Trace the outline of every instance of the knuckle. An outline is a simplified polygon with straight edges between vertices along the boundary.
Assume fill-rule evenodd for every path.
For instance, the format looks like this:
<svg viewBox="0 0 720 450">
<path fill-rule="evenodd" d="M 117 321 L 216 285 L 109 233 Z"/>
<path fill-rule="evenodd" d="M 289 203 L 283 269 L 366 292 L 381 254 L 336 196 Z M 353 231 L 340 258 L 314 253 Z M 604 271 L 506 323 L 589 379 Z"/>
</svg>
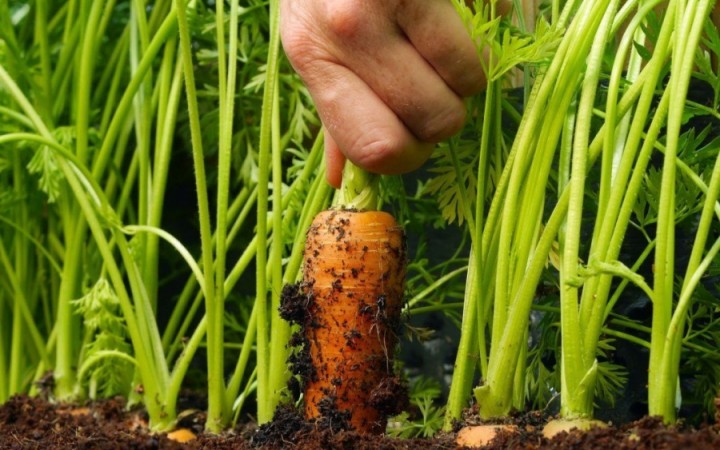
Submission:
<svg viewBox="0 0 720 450">
<path fill-rule="evenodd" d="M 324 11 L 323 23 L 324 23 L 328 32 L 340 38 L 348 38 L 357 37 L 363 29 L 367 22 L 367 18 L 364 9 L 363 1 L 353 0 L 338 0 L 330 3 Z"/>
<path fill-rule="evenodd" d="M 486 83 L 484 76 L 481 72 L 466 72 L 465 74 L 457 77 L 458 81 L 454 83 L 456 93 L 464 97 L 469 97 L 478 94 L 484 90 Z"/>
<path fill-rule="evenodd" d="M 281 31 L 281 38 L 284 51 L 294 68 L 301 72 L 309 65 L 319 57 L 319 50 L 315 41 L 309 34 L 302 31 L 293 26 L 286 26 Z"/>
<path fill-rule="evenodd" d="M 400 137 L 388 137 L 369 140 L 358 147 L 351 160 L 360 167 L 373 173 L 388 175 L 397 175 L 413 171 L 419 168 L 426 160 L 432 148 L 422 145 L 417 148 L 411 149 L 412 145 L 401 138 Z"/>
<path fill-rule="evenodd" d="M 391 138 L 382 138 L 370 140 L 360 144 L 355 154 L 357 156 L 354 162 L 361 167 L 374 173 L 391 174 L 398 170 L 398 168 L 394 168 L 390 163 L 394 155 L 401 150 L 401 143 Z"/>
</svg>

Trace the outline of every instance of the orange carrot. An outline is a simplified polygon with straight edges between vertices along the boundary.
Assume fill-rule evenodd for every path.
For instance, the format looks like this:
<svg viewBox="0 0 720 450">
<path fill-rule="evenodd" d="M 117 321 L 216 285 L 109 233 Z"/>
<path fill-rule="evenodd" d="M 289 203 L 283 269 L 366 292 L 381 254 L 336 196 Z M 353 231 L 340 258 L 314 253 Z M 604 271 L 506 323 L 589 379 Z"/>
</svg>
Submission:
<svg viewBox="0 0 720 450">
<path fill-rule="evenodd" d="M 387 414 L 397 412 L 399 390 L 397 380 L 393 375 L 393 354 L 396 343 L 403 292 L 406 260 L 403 231 L 391 215 L 380 211 L 331 210 L 322 212 L 316 217 L 308 232 L 305 251 L 302 291 L 309 304 L 303 322 L 305 341 L 314 372 L 305 381 L 304 397 L 306 418 L 345 419 L 352 428 L 361 433 L 382 433 L 385 429 Z"/>
</svg>

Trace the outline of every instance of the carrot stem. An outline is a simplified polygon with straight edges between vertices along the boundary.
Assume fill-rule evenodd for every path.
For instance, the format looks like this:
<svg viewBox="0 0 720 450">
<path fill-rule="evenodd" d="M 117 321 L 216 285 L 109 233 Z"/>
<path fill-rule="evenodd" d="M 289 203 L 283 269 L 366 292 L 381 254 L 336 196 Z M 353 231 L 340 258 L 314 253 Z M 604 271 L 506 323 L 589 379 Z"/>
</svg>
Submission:
<svg viewBox="0 0 720 450">
<path fill-rule="evenodd" d="M 378 192 L 379 176 L 368 172 L 347 161 L 343 171 L 343 179 L 337 204 L 347 209 L 368 210 L 377 210 L 379 205 Z"/>
</svg>

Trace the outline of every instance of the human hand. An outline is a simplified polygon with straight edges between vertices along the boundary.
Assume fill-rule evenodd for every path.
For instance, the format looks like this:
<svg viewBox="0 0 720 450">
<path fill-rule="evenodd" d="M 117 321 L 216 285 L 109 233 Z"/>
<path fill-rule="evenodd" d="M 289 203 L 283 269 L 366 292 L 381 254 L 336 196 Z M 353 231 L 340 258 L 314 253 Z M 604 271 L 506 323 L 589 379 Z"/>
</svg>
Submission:
<svg viewBox="0 0 720 450">
<path fill-rule="evenodd" d="M 429 157 L 435 143 L 451 136 L 460 130 L 466 120 L 462 98 L 479 92 L 486 84 L 478 54 L 463 24 L 448 0 L 281 0 L 281 36 L 286 54 L 308 88 L 325 128 L 325 149 L 328 183 L 339 188 L 345 158 L 371 172 L 385 174 L 400 174 L 419 168 Z"/>
</svg>

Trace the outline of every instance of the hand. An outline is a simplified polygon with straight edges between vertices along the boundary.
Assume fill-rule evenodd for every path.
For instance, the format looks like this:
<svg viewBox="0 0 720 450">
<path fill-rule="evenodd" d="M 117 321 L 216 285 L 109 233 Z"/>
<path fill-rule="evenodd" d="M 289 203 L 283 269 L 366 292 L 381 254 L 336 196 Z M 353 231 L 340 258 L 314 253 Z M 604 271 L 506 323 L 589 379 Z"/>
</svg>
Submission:
<svg viewBox="0 0 720 450">
<path fill-rule="evenodd" d="M 335 187 L 339 187 L 346 158 L 370 172 L 386 174 L 400 174 L 417 169 L 426 161 L 436 143 L 457 133 L 465 122 L 465 108 L 461 98 L 479 92 L 486 84 L 478 54 L 461 20 L 449 0 L 281 0 L 281 35 L 285 52 L 310 91 L 325 129 L 325 148 L 328 182 Z"/>
</svg>

